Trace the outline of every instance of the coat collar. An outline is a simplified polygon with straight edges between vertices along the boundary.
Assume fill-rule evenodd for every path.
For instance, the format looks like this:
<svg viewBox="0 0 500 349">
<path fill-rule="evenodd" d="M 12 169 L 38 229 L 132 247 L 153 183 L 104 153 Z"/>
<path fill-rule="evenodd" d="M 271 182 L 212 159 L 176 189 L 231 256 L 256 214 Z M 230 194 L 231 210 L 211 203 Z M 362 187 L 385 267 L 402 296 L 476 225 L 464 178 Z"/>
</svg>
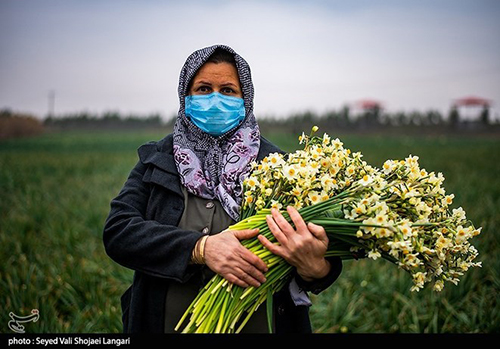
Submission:
<svg viewBox="0 0 500 349">
<path fill-rule="evenodd" d="M 151 164 L 163 170 L 172 174 L 178 175 L 174 159 L 173 150 L 173 135 L 171 134 L 161 140 L 147 143 L 139 147 L 138 152 L 139 158 L 142 163 L 146 165 Z"/>
</svg>

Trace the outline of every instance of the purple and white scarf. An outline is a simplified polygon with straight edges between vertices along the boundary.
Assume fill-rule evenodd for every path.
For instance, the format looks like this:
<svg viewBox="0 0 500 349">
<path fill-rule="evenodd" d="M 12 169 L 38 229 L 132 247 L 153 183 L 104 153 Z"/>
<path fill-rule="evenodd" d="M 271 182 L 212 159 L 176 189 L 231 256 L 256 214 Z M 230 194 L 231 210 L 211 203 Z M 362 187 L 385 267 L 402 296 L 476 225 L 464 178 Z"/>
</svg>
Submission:
<svg viewBox="0 0 500 349">
<path fill-rule="evenodd" d="M 200 197 L 210 199 L 218 199 L 229 216 L 236 221 L 238 221 L 243 194 L 242 189 L 243 181 L 250 171 L 251 162 L 256 160 L 260 145 L 260 132 L 253 113 L 253 100 L 254 92 L 250 69 L 246 61 L 229 47 L 222 45 L 214 45 L 196 51 L 189 56 L 181 71 L 178 90 L 180 105 L 177 119 L 174 126 L 174 158 L 183 186 L 191 193 Z M 217 48 L 222 48 L 234 55 L 237 69 L 242 90 L 246 113 L 244 121 L 236 128 L 218 137 L 214 137 L 204 132 L 200 129 L 186 117 L 184 101 L 191 80 L 199 69 Z"/>
</svg>

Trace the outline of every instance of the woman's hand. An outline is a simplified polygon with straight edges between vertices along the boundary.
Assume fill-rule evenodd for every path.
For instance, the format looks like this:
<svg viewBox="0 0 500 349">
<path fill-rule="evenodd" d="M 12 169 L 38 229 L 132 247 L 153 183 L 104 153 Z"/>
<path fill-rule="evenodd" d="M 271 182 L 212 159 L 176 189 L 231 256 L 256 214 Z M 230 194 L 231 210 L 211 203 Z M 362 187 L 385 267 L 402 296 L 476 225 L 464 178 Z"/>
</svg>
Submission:
<svg viewBox="0 0 500 349">
<path fill-rule="evenodd" d="M 258 229 L 253 230 L 231 231 L 227 231 L 214 235 L 209 236 L 205 243 L 205 263 L 210 269 L 223 277 L 230 282 L 242 287 L 252 286 L 257 287 L 266 281 L 264 274 L 267 270 L 266 264 L 258 257 L 241 244 L 240 240 L 251 238 L 258 234 Z"/>
<path fill-rule="evenodd" d="M 272 209 L 272 215 L 267 217 L 267 222 L 270 230 L 276 238 L 279 243 L 279 245 L 273 243 L 263 236 L 259 235 L 260 242 L 269 250 L 273 253 L 285 259 L 291 265 L 295 267 L 300 277 L 306 281 L 310 281 L 321 278 L 326 276 L 330 270 L 330 263 L 324 258 L 328 245 L 328 237 L 323 227 L 311 223 L 306 224 L 296 209 L 288 206 L 287 211 L 291 218 L 295 228 L 286 220 L 278 210 Z"/>
</svg>

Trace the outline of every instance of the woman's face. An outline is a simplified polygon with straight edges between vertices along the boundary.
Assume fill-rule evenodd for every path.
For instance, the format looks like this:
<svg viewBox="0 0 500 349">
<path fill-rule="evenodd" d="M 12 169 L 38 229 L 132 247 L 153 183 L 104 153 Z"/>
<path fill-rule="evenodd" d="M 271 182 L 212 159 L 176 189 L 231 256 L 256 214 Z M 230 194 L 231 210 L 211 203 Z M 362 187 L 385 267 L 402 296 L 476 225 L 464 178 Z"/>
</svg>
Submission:
<svg viewBox="0 0 500 349">
<path fill-rule="evenodd" d="M 191 95 L 201 95 L 216 92 L 226 95 L 236 97 L 243 98 L 237 71 L 235 66 L 229 63 L 224 62 L 218 63 L 207 62 L 200 68 L 194 77 L 190 88 L 188 92 Z"/>
</svg>

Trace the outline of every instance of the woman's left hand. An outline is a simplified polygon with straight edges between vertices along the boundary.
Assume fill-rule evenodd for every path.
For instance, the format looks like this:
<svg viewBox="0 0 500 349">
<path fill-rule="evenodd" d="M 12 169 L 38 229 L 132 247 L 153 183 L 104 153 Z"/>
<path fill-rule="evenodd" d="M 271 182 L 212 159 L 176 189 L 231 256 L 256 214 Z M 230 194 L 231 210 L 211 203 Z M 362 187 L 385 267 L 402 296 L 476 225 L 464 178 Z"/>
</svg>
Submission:
<svg viewBox="0 0 500 349">
<path fill-rule="evenodd" d="M 269 250 L 273 253 L 285 259 L 290 265 L 295 266 L 300 277 L 306 281 L 310 281 L 321 278 L 326 276 L 330 270 L 330 263 L 324 258 L 328 245 L 328 237 L 323 227 L 316 225 L 312 223 L 306 224 L 297 210 L 292 207 L 288 207 L 287 211 L 295 227 L 290 224 L 277 209 L 271 209 L 271 215 L 267 217 L 267 223 L 272 233 L 276 238 L 280 245 L 271 242 L 263 236 L 259 235 L 260 242 Z"/>
</svg>

